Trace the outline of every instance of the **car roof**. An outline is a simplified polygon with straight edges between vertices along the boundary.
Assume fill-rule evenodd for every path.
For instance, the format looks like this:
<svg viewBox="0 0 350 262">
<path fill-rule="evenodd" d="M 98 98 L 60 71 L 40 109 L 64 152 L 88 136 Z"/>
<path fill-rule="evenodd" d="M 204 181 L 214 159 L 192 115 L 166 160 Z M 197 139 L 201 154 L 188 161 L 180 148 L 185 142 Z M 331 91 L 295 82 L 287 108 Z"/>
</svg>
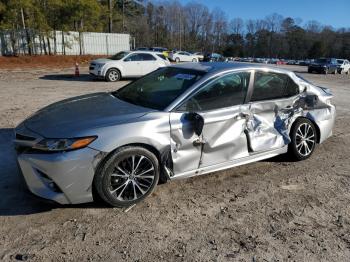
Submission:
<svg viewBox="0 0 350 262">
<path fill-rule="evenodd" d="M 124 52 L 129 52 L 130 54 L 133 53 L 143 53 L 158 54 L 162 54 L 161 52 L 148 50 L 136 50 L 134 51 L 126 51 Z"/>
<path fill-rule="evenodd" d="M 260 69 L 267 70 L 271 69 L 278 72 L 287 74 L 291 73 L 291 71 L 271 65 L 254 64 L 250 63 L 234 62 L 202 62 L 198 63 L 184 63 L 173 65 L 171 66 L 174 67 L 179 68 L 196 70 L 214 74 L 227 71 L 244 69 L 249 70 Z"/>
</svg>

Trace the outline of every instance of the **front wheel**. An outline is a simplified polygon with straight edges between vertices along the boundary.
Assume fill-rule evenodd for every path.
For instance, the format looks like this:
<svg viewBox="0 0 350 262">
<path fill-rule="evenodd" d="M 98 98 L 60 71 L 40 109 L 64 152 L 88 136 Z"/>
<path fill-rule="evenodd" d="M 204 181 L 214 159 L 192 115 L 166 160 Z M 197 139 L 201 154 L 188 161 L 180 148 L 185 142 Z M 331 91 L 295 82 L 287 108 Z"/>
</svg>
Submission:
<svg viewBox="0 0 350 262">
<path fill-rule="evenodd" d="M 120 72 L 119 71 L 119 70 L 112 68 L 113 69 L 109 69 L 106 74 L 106 81 L 109 82 L 115 82 L 120 80 L 121 76 Z"/>
<path fill-rule="evenodd" d="M 180 60 L 177 56 L 177 58 L 175 58 L 175 62 L 178 63 L 180 62 Z"/>
<path fill-rule="evenodd" d="M 198 59 L 194 58 L 193 57 L 192 62 L 197 62 L 197 60 Z"/>
<path fill-rule="evenodd" d="M 293 159 L 298 161 L 303 160 L 309 158 L 312 154 L 315 148 L 317 140 L 317 134 L 315 126 L 311 121 L 305 118 L 300 118 L 302 119 L 297 119 L 293 125 L 292 129 L 290 133 L 291 143 L 289 144 L 288 153 Z"/>
<path fill-rule="evenodd" d="M 152 193 L 159 180 L 159 166 L 157 157 L 154 154 L 142 147 L 126 147 L 119 149 L 103 163 L 96 173 L 94 180 L 94 186 L 99 195 L 104 201 L 112 206 L 119 207 L 128 207 L 141 201 Z"/>
</svg>

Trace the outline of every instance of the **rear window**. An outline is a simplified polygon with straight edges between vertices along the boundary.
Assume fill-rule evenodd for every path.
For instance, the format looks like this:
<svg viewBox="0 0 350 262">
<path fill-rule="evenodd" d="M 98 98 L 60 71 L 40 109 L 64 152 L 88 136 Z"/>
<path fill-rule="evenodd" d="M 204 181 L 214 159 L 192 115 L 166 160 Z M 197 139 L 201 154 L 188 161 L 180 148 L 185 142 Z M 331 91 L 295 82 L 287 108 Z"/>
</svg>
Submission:
<svg viewBox="0 0 350 262">
<path fill-rule="evenodd" d="M 161 54 L 157 54 L 157 56 L 166 61 L 168 61 L 166 57 L 165 56 Z"/>
</svg>

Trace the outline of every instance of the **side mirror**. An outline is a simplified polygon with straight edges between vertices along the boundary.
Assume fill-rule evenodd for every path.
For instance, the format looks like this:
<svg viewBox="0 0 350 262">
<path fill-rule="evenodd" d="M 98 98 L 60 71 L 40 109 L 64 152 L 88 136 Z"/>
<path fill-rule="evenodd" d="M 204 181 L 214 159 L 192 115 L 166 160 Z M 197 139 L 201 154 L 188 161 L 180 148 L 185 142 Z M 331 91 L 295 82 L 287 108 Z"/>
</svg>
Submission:
<svg viewBox="0 0 350 262">
<path fill-rule="evenodd" d="M 204 120 L 202 116 L 194 112 L 190 112 L 185 114 L 185 120 L 189 121 L 194 132 L 197 136 L 200 136 L 202 133 L 204 125 Z"/>
</svg>

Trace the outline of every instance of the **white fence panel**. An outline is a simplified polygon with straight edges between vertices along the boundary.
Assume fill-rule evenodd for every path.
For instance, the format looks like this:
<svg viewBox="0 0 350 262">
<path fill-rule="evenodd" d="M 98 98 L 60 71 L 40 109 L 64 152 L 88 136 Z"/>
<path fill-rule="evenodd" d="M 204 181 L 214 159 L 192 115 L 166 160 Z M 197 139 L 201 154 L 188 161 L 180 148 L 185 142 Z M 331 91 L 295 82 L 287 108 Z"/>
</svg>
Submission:
<svg viewBox="0 0 350 262">
<path fill-rule="evenodd" d="M 114 54 L 120 51 L 130 50 L 130 34 L 101 33 L 87 32 L 82 33 L 71 31 L 67 32 L 57 31 L 53 31 L 49 39 L 40 37 L 39 34 L 31 32 L 31 45 L 33 54 L 38 54 L 36 55 L 44 54 L 43 46 L 45 41 L 46 49 L 48 45 L 48 40 L 50 43 L 51 51 L 57 54 L 76 55 L 82 54 L 99 55 L 109 55 Z M 28 37 L 24 31 L 16 31 L 14 32 L 0 32 L 0 55 L 10 55 L 14 53 L 23 54 L 28 52 L 28 45 L 27 41 Z M 13 47 L 14 45 L 17 52 L 14 52 Z"/>
</svg>

